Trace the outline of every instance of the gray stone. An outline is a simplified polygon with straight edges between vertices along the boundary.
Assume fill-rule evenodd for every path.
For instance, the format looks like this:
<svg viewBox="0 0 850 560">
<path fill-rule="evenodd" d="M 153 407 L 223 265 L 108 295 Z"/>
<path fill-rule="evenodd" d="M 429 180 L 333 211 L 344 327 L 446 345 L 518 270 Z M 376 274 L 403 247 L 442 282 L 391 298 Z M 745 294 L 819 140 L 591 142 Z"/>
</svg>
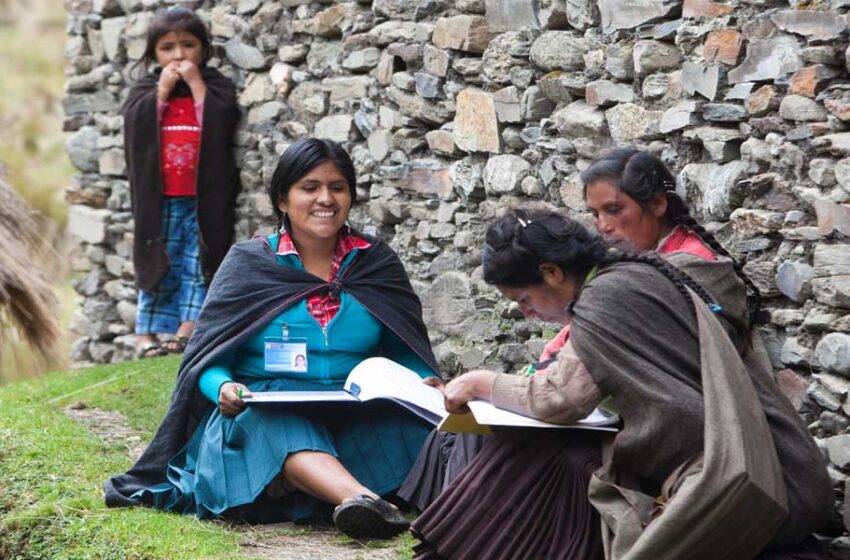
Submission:
<svg viewBox="0 0 850 560">
<path fill-rule="evenodd" d="M 372 8 L 376 13 L 386 16 L 391 19 L 413 19 L 416 13 L 416 9 L 419 4 L 419 0 L 374 0 Z"/>
<path fill-rule="evenodd" d="M 850 435 L 843 434 L 830 437 L 825 440 L 830 462 L 839 468 L 844 469 L 850 467 Z"/>
<path fill-rule="evenodd" d="M 453 156 L 459 153 L 455 144 L 453 136 L 450 131 L 442 130 L 432 130 L 425 134 L 425 139 L 431 151 L 441 155 Z"/>
<path fill-rule="evenodd" d="M 255 70 L 264 68 L 266 64 L 265 58 L 261 51 L 255 47 L 243 43 L 237 40 L 231 40 L 224 44 L 227 56 L 236 66 L 248 70 Z"/>
<path fill-rule="evenodd" d="M 103 151 L 99 154 L 98 161 L 98 171 L 101 175 L 108 176 L 121 176 L 126 175 L 126 162 L 123 149 L 115 148 Z"/>
<path fill-rule="evenodd" d="M 425 71 L 439 77 L 445 77 L 449 68 L 450 58 L 447 50 L 438 49 L 430 44 L 426 44 L 423 49 L 423 64 Z"/>
<path fill-rule="evenodd" d="M 746 57 L 742 64 L 728 73 L 728 79 L 730 83 L 736 83 L 754 81 L 774 80 L 801 69 L 803 64 L 800 54 L 800 46 L 796 38 L 789 35 L 779 34 L 767 39 L 752 39 L 748 44 Z"/>
<path fill-rule="evenodd" d="M 821 332 L 829 329 L 833 322 L 840 317 L 834 313 L 830 313 L 823 308 L 815 307 L 810 310 L 806 315 L 802 324 L 803 328 L 808 331 Z"/>
<path fill-rule="evenodd" d="M 128 21 L 126 17 L 115 17 L 101 20 L 101 28 L 103 48 L 106 56 L 110 61 L 117 61 L 121 59 L 124 33 Z"/>
<path fill-rule="evenodd" d="M 696 123 L 696 113 L 698 105 L 695 101 L 682 101 L 665 111 L 662 116 L 659 126 L 659 131 L 664 134 L 689 127 Z"/>
<path fill-rule="evenodd" d="M 341 143 L 348 142 L 352 127 L 353 121 L 352 116 L 346 115 L 334 115 L 322 118 L 316 123 L 314 133 L 315 137 L 326 139 Z"/>
<path fill-rule="evenodd" d="M 527 59 L 524 57 L 531 45 L 529 38 L 520 32 L 506 32 L 495 36 L 490 42 L 479 63 L 483 65 L 483 73 L 488 80 L 498 83 L 510 83 L 510 73 L 512 68 L 518 65 L 527 65 Z M 460 62 L 456 60 L 452 66 L 461 71 L 457 67 Z M 468 62 L 464 64 L 471 69 L 475 67 Z"/>
<path fill-rule="evenodd" d="M 432 160 L 413 160 L 407 163 L 391 168 L 381 168 L 385 184 L 417 196 L 428 198 L 446 198 L 452 191 L 452 183 L 450 176 L 449 168 L 440 162 Z"/>
<path fill-rule="evenodd" d="M 103 243 L 106 239 L 107 226 L 109 223 L 112 212 L 104 209 L 96 209 L 80 205 L 73 205 L 69 208 L 68 217 L 68 234 L 82 241 L 92 244 L 98 244 Z"/>
<path fill-rule="evenodd" d="M 264 124 L 272 123 L 276 122 L 279 116 L 285 111 L 286 107 L 284 104 L 278 101 L 271 101 L 257 106 L 251 109 L 248 114 L 246 121 L 248 125 L 254 126 Z"/>
<path fill-rule="evenodd" d="M 810 98 L 799 95 L 787 95 L 782 100 L 779 109 L 780 116 L 784 119 L 798 122 L 821 121 L 825 120 L 827 116 L 827 112 L 822 105 Z"/>
<path fill-rule="evenodd" d="M 745 82 L 734 85 L 724 97 L 724 100 L 728 101 L 737 100 L 746 100 L 749 96 L 755 84 L 751 82 Z"/>
<path fill-rule="evenodd" d="M 470 321 L 475 316 L 475 308 L 471 296 L 471 287 L 469 278 L 463 273 L 450 271 L 442 274 L 432 283 L 422 298 L 423 314 L 426 323 L 443 332 L 456 335 L 464 335 Z"/>
<path fill-rule="evenodd" d="M 500 122 L 517 123 L 523 120 L 521 101 L 518 89 L 514 85 L 500 89 L 492 94 L 492 98 L 495 108 L 497 117 Z"/>
<path fill-rule="evenodd" d="M 804 301 L 808 296 L 810 292 L 810 287 L 809 283 L 815 276 L 815 270 L 807 264 L 795 261 L 785 260 L 777 268 L 775 280 L 776 286 L 781 293 L 793 301 L 800 303 Z"/>
<path fill-rule="evenodd" d="M 380 49 L 372 46 L 367 48 L 353 51 L 346 56 L 342 63 L 342 67 L 353 72 L 364 72 L 376 67 L 381 55 Z"/>
<path fill-rule="evenodd" d="M 808 177 L 817 184 L 824 187 L 830 187 L 836 184 L 836 177 L 834 171 L 836 160 L 816 158 L 809 161 L 809 166 Z"/>
<path fill-rule="evenodd" d="M 814 296 L 817 301 L 826 305 L 846 309 L 850 309 L 850 275 L 839 275 L 826 278 L 816 278 L 811 281 Z"/>
<path fill-rule="evenodd" d="M 659 126 L 663 115 L 662 111 L 649 111 L 638 105 L 631 103 L 622 103 L 604 111 L 611 137 L 617 143 L 625 143 L 637 140 L 658 137 L 660 133 Z"/>
<path fill-rule="evenodd" d="M 683 88 L 689 95 L 700 94 L 710 101 L 715 99 L 719 82 L 719 65 L 704 65 L 687 61 L 683 64 L 681 78 Z"/>
<path fill-rule="evenodd" d="M 589 105 L 603 107 L 609 107 L 621 103 L 630 103 L 635 100 L 635 96 L 631 86 L 624 84 L 615 83 L 607 80 L 599 80 L 597 81 L 589 82 L 586 86 L 585 100 Z"/>
<path fill-rule="evenodd" d="M 522 120 L 536 122 L 543 118 L 548 117 L 555 108 L 555 104 L 548 97 L 544 95 L 541 89 L 535 85 L 526 89 L 522 96 L 521 104 L 522 110 Z"/>
<path fill-rule="evenodd" d="M 620 80 L 632 80 L 634 76 L 633 46 L 615 43 L 608 46 L 606 54 L 606 71 L 613 77 Z"/>
<path fill-rule="evenodd" d="M 680 175 L 680 181 L 688 196 L 688 201 L 698 200 L 706 219 L 724 221 L 728 219 L 732 211 L 743 202 L 738 187 L 739 181 L 748 175 L 748 164 L 741 161 L 733 161 L 723 165 L 714 163 L 700 164 L 689 164 L 684 167 Z"/>
<path fill-rule="evenodd" d="M 829 235 L 835 232 L 850 237 L 850 205 L 846 204 L 838 204 L 830 200 L 824 199 L 817 199 L 813 205 L 816 212 L 818 223 L 818 234 L 825 236 Z"/>
<path fill-rule="evenodd" d="M 385 158 L 389 153 L 392 137 L 392 132 L 385 129 L 376 129 L 369 136 L 367 140 L 367 144 L 370 154 L 374 160 L 379 162 Z"/>
<path fill-rule="evenodd" d="M 452 164 L 449 171 L 450 180 L 455 190 L 463 200 L 478 200 L 484 198 L 485 193 L 482 176 L 483 168 L 481 164 L 472 162 L 467 160 L 459 160 Z"/>
<path fill-rule="evenodd" d="M 685 131 L 683 136 L 688 139 L 697 139 L 701 142 L 713 161 L 720 163 L 731 161 L 739 158 L 739 147 L 737 143 L 744 139 L 739 130 L 719 127 L 704 126 Z"/>
<path fill-rule="evenodd" d="M 781 30 L 803 35 L 812 40 L 828 40 L 833 39 L 847 30 L 847 20 L 841 15 L 825 11 L 803 10 L 784 10 L 771 14 L 771 20 Z"/>
<path fill-rule="evenodd" d="M 504 194 L 520 193 L 521 182 L 529 172 L 530 166 L 528 162 L 516 155 L 497 155 L 489 158 L 484 168 L 483 177 L 485 192 L 489 195 L 498 196 Z"/>
<path fill-rule="evenodd" d="M 671 0 L 637 0 L 626 2 L 619 0 L 600 0 L 599 4 L 603 33 L 610 34 L 621 29 L 633 29 L 642 24 L 667 15 L 678 3 Z"/>
<path fill-rule="evenodd" d="M 796 367 L 807 367 L 812 359 L 813 353 L 812 349 L 802 344 L 797 337 L 787 337 L 782 347 L 780 359 L 785 366 Z"/>
<path fill-rule="evenodd" d="M 99 91 L 92 94 L 67 95 L 62 101 L 65 116 L 112 111 L 116 111 L 121 107 L 115 99 L 108 91 Z"/>
<path fill-rule="evenodd" d="M 289 44 L 281 46 L 278 51 L 278 58 L 283 62 L 291 64 L 299 64 L 305 60 L 310 50 L 309 45 L 298 43 L 294 44 Z"/>
<path fill-rule="evenodd" d="M 564 31 L 547 31 L 535 40 L 531 48 L 530 54 L 532 62 L 539 67 L 547 71 L 557 70 L 572 71 L 581 70 L 584 66 L 584 56 L 588 50 L 586 41 L 580 37 L 576 37 L 572 32 Z"/>
<path fill-rule="evenodd" d="M 86 172 L 97 172 L 99 152 L 97 145 L 100 135 L 96 127 L 90 126 L 83 126 L 76 132 L 68 137 L 65 143 L 66 151 L 72 164 L 81 171 Z"/>
<path fill-rule="evenodd" d="M 490 29 L 495 32 L 513 31 L 525 28 L 540 28 L 541 24 L 538 18 L 539 3 L 526 0 L 485 0 L 486 16 Z"/>
<path fill-rule="evenodd" d="M 636 77 L 642 78 L 659 71 L 668 71 L 677 69 L 683 60 L 681 54 L 676 46 L 658 41 L 648 40 L 641 40 L 636 43 L 633 52 L 634 65 Z"/>
<path fill-rule="evenodd" d="M 440 93 L 441 80 L 433 75 L 422 72 L 418 72 L 414 74 L 415 84 L 415 90 L 418 95 L 424 98 L 431 99 L 438 97 Z"/>
<path fill-rule="evenodd" d="M 372 43 L 377 46 L 385 46 L 395 42 L 408 43 L 421 43 L 429 40 L 434 29 L 434 24 L 421 23 L 389 21 L 377 25 L 369 31 L 368 36 Z"/>
<path fill-rule="evenodd" d="M 482 152 L 499 153 L 501 149 L 497 115 L 494 101 L 490 95 L 480 90 L 469 88 L 459 93 L 456 99 L 456 112 L 453 124 L 453 132 L 455 143 L 459 149 L 468 152 Z"/>
<path fill-rule="evenodd" d="M 274 99 L 276 92 L 276 88 L 268 74 L 253 74 L 249 79 L 245 88 L 239 96 L 239 103 L 244 107 L 248 107 L 255 104 L 270 101 Z"/>
<path fill-rule="evenodd" d="M 647 99 L 657 99 L 666 95 L 669 89 L 670 77 L 668 74 L 654 74 L 645 78 L 642 83 L 642 96 Z"/>
<path fill-rule="evenodd" d="M 588 105 L 583 100 L 574 102 L 552 114 L 552 118 L 559 133 L 565 137 L 583 141 L 577 144 L 579 149 L 587 143 L 587 149 L 583 149 L 585 157 L 594 157 L 608 135 L 608 129 L 605 117 L 605 113 Z"/>
<path fill-rule="evenodd" d="M 710 103 L 703 106 L 703 118 L 708 121 L 715 122 L 723 122 L 734 123 L 741 122 L 747 119 L 747 111 L 743 106 L 735 104 L 725 103 Z"/>
<path fill-rule="evenodd" d="M 330 94 L 330 100 L 331 104 L 353 101 L 358 101 L 367 96 L 368 88 L 371 83 L 371 79 L 366 76 L 354 76 L 350 77 L 329 78 L 322 81 L 322 85 L 326 91 Z"/>
<path fill-rule="evenodd" d="M 453 49 L 473 53 L 483 53 L 486 49 L 492 36 L 487 20 L 483 17 L 464 14 L 450 17 L 439 18 L 434 28 L 432 41 L 438 49 Z"/>
</svg>

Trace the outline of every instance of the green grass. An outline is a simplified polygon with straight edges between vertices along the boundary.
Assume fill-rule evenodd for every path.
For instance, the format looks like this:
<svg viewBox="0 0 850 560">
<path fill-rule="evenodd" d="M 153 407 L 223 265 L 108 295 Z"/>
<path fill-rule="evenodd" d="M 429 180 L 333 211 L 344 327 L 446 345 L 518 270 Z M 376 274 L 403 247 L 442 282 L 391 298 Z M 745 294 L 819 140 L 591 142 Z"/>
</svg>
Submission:
<svg viewBox="0 0 850 560">
<path fill-rule="evenodd" d="M 109 443 L 90 433 L 84 425 L 68 417 L 63 409 L 71 404 L 84 403 L 86 407 L 119 412 L 125 415 L 130 426 L 148 440 L 157 428 L 169 401 L 180 358 L 171 357 L 52 373 L 0 387 L 0 557 L 5 560 L 200 559 L 224 560 L 248 557 L 248 551 L 239 547 L 245 530 L 224 524 L 142 508 L 107 509 L 103 503 L 102 484 L 109 475 L 125 471 L 131 464 L 126 447 L 120 443 Z M 365 543 L 368 548 L 392 548 L 400 558 L 412 558 L 413 537 L 406 536 L 390 541 Z M 353 545 L 354 541 L 340 535 L 332 544 Z M 309 530 L 284 530 L 288 536 L 308 535 Z M 352 546 L 352 558 L 357 556 L 357 549 Z"/>
<path fill-rule="evenodd" d="M 150 435 L 162 417 L 178 363 L 177 357 L 158 360 L 55 373 L 0 388 L 0 516 L 0 557 L 8 559 L 140 559 L 238 558 L 240 536 L 222 523 L 200 522 L 194 518 L 162 513 L 143 508 L 109 510 L 103 504 L 101 486 L 107 476 L 127 469 L 131 465 L 125 446 L 118 444 L 108 444 L 65 415 L 62 407 L 77 401 L 107 410 L 117 410 L 125 413 L 132 427 Z"/>
</svg>

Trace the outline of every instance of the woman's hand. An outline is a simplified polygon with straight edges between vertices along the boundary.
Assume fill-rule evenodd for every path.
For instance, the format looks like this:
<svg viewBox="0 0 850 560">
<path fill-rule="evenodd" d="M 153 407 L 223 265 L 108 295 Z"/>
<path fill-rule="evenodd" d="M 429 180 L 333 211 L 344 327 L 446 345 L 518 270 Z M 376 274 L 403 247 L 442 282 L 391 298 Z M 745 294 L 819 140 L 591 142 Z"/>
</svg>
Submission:
<svg viewBox="0 0 850 560">
<path fill-rule="evenodd" d="M 437 389 L 443 392 L 445 387 L 445 383 L 439 378 L 435 376 L 427 377 L 422 380 L 423 384 Z"/>
<path fill-rule="evenodd" d="M 250 397 L 253 395 L 244 384 L 232 382 L 226 382 L 221 385 L 219 390 L 218 403 L 221 414 L 228 416 L 234 416 L 242 412 L 247 406 L 242 397 Z"/>
<path fill-rule="evenodd" d="M 474 398 L 489 400 L 491 395 L 493 381 L 497 373 L 486 370 L 475 370 L 466 373 L 450 381 L 443 390 L 447 410 L 451 413 L 468 413 L 467 403 Z"/>
<path fill-rule="evenodd" d="M 176 84 L 181 78 L 178 68 L 180 63 L 176 62 L 173 62 L 163 67 L 157 86 L 157 96 L 159 100 L 164 102 L 167 101 Z"/>
</svg>

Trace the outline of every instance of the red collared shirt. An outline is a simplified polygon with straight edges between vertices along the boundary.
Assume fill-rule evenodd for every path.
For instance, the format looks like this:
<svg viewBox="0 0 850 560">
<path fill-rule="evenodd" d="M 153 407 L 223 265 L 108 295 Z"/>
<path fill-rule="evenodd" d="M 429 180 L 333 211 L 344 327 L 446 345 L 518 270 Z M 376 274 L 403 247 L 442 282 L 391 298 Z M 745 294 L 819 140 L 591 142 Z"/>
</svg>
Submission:
<svg viewBox="0 0 850 560">
<path fill-rule="evenodd" d="M 341 301 L 330 293 L 320 293 L 309 296 L 307 300 L 307 310 L 324 329 L 340 309 Z M 339 233 L 336 250 L 331 265 L 329 282 L 333 280 L 339 271 L 341 265 L 348 254 L 355 249 L 365 249 L 372 246 L 368 241 L 346 232 L 347 228 Z M 283 232 L 280 236 L 276 253 L 280 255 L 296 255 L 300 260 L 300 255 L 291 237 L 288 232 Z"/>
</svg>

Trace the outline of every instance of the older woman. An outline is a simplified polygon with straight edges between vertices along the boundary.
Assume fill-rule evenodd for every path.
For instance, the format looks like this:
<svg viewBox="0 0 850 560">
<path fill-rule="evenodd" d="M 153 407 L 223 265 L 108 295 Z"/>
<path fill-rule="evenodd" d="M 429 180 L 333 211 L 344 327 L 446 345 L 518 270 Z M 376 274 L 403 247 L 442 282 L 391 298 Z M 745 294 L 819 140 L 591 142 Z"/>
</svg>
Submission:
<svg viewBox="0 0 850 560">
<path fill-rule="evenodd" d="M 150 446 L 129 473 L 111 478 L 105 486 L 108 505 L 148 504 L 161 509 L 207 517 L 235 513 L 255 519 L 273 517 L 307 521 L 332 514 L 338 530 L 355 537 L 390 537 L 409 525 L 394 507 L 380 497 L 400 486 L 427 435 L 428 425 L 391 404 L 359 404 L 342 411 L 341 405 L 247 406 L 243 399 L 258 391 L 340 390 L 350 370 L 365 358 L 382 354 L 414 370 L 423 378 L 435 377 L 437 368 L 421 316 L 421 306 L 395 253 L 386 244 L 354 231 L 345 223 L 356 196 L 354 167 L 346 151 L 333 142 L 310 139 L 293 143 L 280 158 L 268 192 L 281 226 L 280 233 L 235 244 L 216 277 L 180 370 L 170 410 Z M 289 364 L 275 349 L 301 356 L 302 362 Z"/>
<path fill-rule="evenodd" d="M 488 229 L 483 259 L 484 279 L 518 304 L 525 315 L 571 324 L 571 335 L 560 352 L 556 364 L 532 376 L 513 376 L 482 370 L 466 373 L 445 386 L 449 410 L 461 410 L 472 397 L 490 400 L 499 407 L 556 423 L 569 423 L 581 418 L 605 398 L 611 398 L 625 424 L 614 442 L 610 467 L 630 490 L 654 497 L 661 494 L 663 481 L 681 465 L 704 450 L 706 417 L 702 394 L 702 358 L 709 344 L 731 344 L 723 324 L 744 321 L 733 312 L 747 307 L 740 303 L 726 311 L 698 284 L 657 257 L 611 251 L 607 244 L 570 220 L 554 212 L 510 213 Z M 514 431 L 497 435 L 412 526 L 422 543 L 418 547 L 419 558 L 600 558 L 603 553 L 598 520 L 586 497 L 592 472 L 602 464 L 599 439 L 587 434 L 528 433 Z M 741 358 L 755 392 L 749 403 L 769 429 L 781 471 L 788 512 L 783 524 L 765 527 L 765 533 L 747 543 L 751 550 L 780 558 L 817 558 L 806 539 L 823 521 L 832 503 L 830 483 L 814 442 L 802 422 L 758 363 Z M 687 287 L 712 306 L 722 319 L 707 333 L 697 328 L 698 311 Z M 731 541 L 738 536 L 719 532 L 707 537 L 705 542 Z"/>
</svg>

